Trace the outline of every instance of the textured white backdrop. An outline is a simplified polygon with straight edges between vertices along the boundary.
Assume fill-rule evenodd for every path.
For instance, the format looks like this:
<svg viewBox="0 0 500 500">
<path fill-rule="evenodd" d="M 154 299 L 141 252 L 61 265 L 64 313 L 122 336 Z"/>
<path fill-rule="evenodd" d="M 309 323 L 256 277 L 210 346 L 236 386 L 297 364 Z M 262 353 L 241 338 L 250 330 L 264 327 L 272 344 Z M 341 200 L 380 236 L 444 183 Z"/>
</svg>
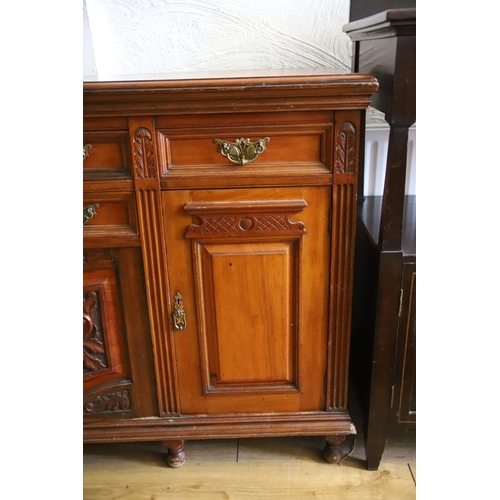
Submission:
<svg viewBox="0 0 500 500">
<path fill-rule="evenodd" d="M 342 26 L 349 21 L 349 0 L 97 0 L 86 0 L 98 76 L 113 75 L 215 70 L 316 67 L 329 66 L 348 71 L 350 65 L 351 43 L 349 37 L 342 32 Z"/>
</svg>

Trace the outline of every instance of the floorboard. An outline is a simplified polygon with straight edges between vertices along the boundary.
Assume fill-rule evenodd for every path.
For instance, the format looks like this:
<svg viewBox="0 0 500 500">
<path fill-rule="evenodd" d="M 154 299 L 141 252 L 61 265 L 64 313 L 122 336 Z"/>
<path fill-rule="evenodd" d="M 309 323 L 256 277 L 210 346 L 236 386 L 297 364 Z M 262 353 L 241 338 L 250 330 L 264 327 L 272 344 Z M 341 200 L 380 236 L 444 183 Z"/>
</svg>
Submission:
<svg viewBox="0 0 500 500">
<path fill-rule="evenodd" d="M 185 446 L 187 461 L 183 466 L 177 469 L 168 468 L 165 461 L 165 448 L 159 443 L 126 443 L 84 445 L 83 496 L 84 500 L 151 500 L 174 499 L 186 500 L 203 498 L 207 500 L 230 499 L 240 500 L 253 499 L 272 499 L 283 500 L 304 499 L 371 500 L 414 500 L 416 496 L 415 472 L 416 465 L 414 444 L 405 440 L 391 439 L 378 471 L 366 471 L 363 445 L 357 442 L 352 453 L 339 465 L 328 464 L 322 457 L 324 437 L 291 437 L 284 438 L 196 441 L 187 442 Z M 345 447 L 346 454 L 352 442 L 348 442 Z"/>
</svg>

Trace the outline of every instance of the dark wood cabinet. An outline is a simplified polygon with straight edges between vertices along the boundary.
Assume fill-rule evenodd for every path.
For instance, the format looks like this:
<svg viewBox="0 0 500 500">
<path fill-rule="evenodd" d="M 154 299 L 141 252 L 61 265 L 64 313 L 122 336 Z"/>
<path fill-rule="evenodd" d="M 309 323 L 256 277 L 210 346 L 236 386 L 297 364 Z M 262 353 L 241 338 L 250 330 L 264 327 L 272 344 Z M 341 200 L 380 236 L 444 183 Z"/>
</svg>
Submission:
<svg viewBox="0 0 500 500">
<path fill-rule="evenodd" d="M 367 196 L 359 210 L 355 263 L 351 354 L 351 375 L 353 386 L 357 393 L 364 419 L 364 431 L 367 465 L 370 470 L 377 470 L 383 454 L 387 439 L 391 432 L 402 431 L 414 432 L 416 428 L 416 242 L 415 234 L 416 220 L 415 214 L 416 196 L 406 196 L 404 206 L 405 217 L 401 252 L 392 253 L 384 260 L 378 242 L 383 197 L 379 196 Z M 390 316 L 383 308 L 393 313 L 394 319 L 389 323 Z"/>
<path fill-rule="evenodd" d="M 416 242 L 416 197 L 405 195 L 405 182 L 409 127 L 416 121 L 416 8 L 391 9 L 350 23 L 343 28 L 353 40 L 353 71 L 370 73 L 377 77 L 381 89 L 372 97 L 371 105 L 383 112 L 390 128 L 387 162 L 383 197 L 364 197 L 364 188 L 361 176 L 358 190 L 360 203 L 357 236 L 355 266 L 356 272 L 353 313 L 353 331 L 351 361 L 351 375 L 358 383 L 364 415 L 367 466 L 371 471 L 379 468 L 389 430 L 416 430 L 415 370 Z"/>
<path fill-rule="evenodd" d="M 183 441 L 189 439 L 295 435 L 325 435 L 325 458 L 332 463 L 341 460 L 341 442 L 355 431 L 347 407 L 357 177 L 363 114 L 378 83 L 369 75 L 334 74 L 324 70 L 313 74 L 297 71 L 274 75 L 175 80 L 84 82 L 84 246 L 84 442 L 159 440 L 169 448 L 168 463 L 175 467 L 184 463 Z"/>
<path fill-rule="evenodd" d="M 391 403 L 391 413 L 390 428 L 397 430 L 406 430 L 415 429 L 416 421 L 416 258 L 407 255 L 403 263 L 402 280 L 400 306 L 395 361 L 393 393 Z"/>
</svg>

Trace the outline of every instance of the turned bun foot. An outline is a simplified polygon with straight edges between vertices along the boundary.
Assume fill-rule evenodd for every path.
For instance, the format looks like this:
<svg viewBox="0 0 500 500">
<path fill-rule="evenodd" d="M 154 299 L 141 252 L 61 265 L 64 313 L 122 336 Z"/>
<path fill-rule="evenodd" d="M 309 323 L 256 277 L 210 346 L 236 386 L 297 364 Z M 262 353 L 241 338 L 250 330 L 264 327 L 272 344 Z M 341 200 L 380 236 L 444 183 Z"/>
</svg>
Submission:
<svg viewBox="0 0 500 500">
<path fill-rule="evenodd" d="M 173 468 L 177 468 L 181 466 L 185 463 L 186 459 L 184 449 L 184 441 L 164 441 L 163 443 L 168 449 L 166 460 L 168 465 Z"/>
<path fill-rule="evenodd" d="M 340 463 L 343 457 L 342 448 L 341 444 L 345 439 L 346 436 L 328 436 L 326 439 L 326 444 L 324 450 L 324 456 L 326 461 L 333 464 L 337 464 Z"/>
</svg>

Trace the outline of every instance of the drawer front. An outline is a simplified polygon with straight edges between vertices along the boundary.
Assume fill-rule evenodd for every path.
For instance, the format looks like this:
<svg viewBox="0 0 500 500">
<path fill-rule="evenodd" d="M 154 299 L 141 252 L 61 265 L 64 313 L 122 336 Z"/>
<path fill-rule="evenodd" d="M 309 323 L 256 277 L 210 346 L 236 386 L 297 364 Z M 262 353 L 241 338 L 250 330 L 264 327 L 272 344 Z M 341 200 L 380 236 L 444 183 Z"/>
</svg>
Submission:
<svg viewBox="0 0 500 500">
<path fill-rule="evenodd" d="M 258 117 L 253 116 L 242 118 L 240 123 L 231 124 L 226 116 L 217 115 L 209 118 L 211 125 L 202 127 L 199 122 L 193 121 L 192 127 L 166 128 L 157 125 L 157 138 L 160 168 L 163 176 L 198 174 L 233 175 L 254 173 L 265 174 L 294 174 L 329 173 L 331 169 L 331 153 L 330 149 L 332 129 L 332 124 L 326 120 L 320 123 L 285 121 L 282 115 L 271 116 L 267 115 L 260 123 Z M 233 117 L 232 122 L 238 122 L 237 118 Z"/>
<path fill-rule="evenodd" d="M 93 193 L 84 193 L 84 204 L 83 208 L 84 216 L 83 234 L 85 240 L 106 237 L 111 237 L 117 239 L 117 243 L 123 240 L 128 241 L 139 241 L 138 225 L 136 213 L 135 194 L 132 192 L 105 193 L 99 192 Z"/>
<path fill-rule="evenodd" d="M 84 179 L 88 180 L 92 179 L 115 178 L 132 178 L 131 160 L 130 155 L 129 136 L 127 130 L 117 131 L 101 130 L 103 131 L 90 131 L 84 132 L 83 141 L 84 156 L 83 165 Z"/>
</svg>

